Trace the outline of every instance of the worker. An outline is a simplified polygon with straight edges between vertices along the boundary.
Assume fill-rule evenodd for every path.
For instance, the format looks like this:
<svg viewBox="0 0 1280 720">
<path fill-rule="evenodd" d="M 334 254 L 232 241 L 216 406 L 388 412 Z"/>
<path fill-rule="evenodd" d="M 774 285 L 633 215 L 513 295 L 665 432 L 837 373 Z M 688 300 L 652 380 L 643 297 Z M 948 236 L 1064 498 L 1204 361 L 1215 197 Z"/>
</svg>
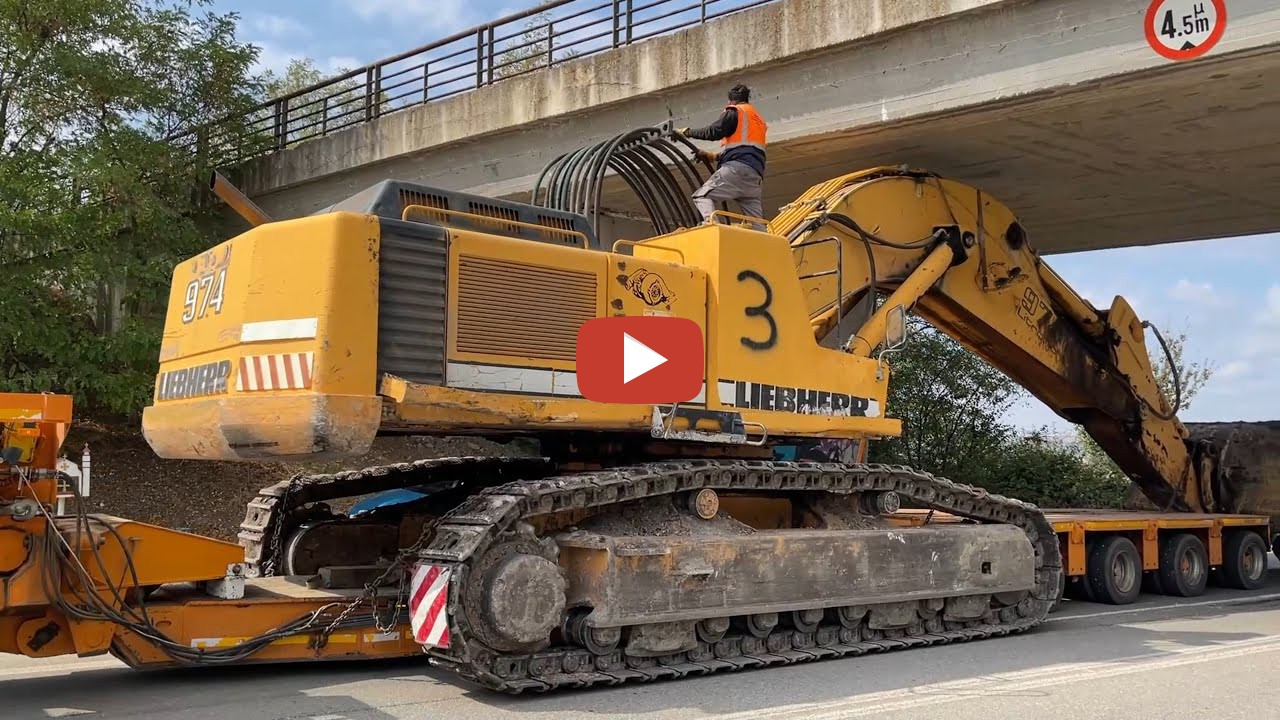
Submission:
<svg viewBox="0 0 1280 720">
<path fill-rule="evenodd" d="M 676 131 L 686 138 L 708 141 L 722 141 L 719 153 L 698 150 L 698 157 L 717 164 L 717 168 L 708 180 L 691 196 L 704 221 L 710 221 L 718 202 L 735 201 L 741 208 L 744 215 L 754 218 L 763 218 L 762 193 L 762 181 L 766 165 L 767 124 L 753 106 L 749 104 L 751 92 L 747 86 L 738 83 L 728 91 L 729 104 L 719 118 L 709 126 L 699 129 L 682 128 Z M 765 229 L 759 223 L 752 223 L 758 229 Z"/>
</svg>

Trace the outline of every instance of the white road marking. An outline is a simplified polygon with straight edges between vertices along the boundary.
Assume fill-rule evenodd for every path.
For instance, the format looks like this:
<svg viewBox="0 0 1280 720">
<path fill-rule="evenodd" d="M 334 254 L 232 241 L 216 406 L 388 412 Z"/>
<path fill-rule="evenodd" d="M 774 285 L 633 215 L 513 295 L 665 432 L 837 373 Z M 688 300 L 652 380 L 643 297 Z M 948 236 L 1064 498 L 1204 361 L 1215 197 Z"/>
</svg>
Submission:
<svg viewBox="0 0 1280 720">
<path fill-rule="evenodd" d="M 1280 651 L 1280 636 L 1268 636 L 1204 647 L 1174 648 L 1165 651 L 1119 658 L 1109 661 L 1058 664 L 1022 671 L 989 674 L 959 680 L 867 694 L 828 702 L 793 705 L 770 712 L 770 720 L 841 720 L 875 714 L 889 713 L 986 697 L 996 694 L 1005 695 L 1082 682 L 1095 682 L 1100 679 L 1161 670 L 1181 666 L 1211 662 L 1250 655 Z M 759 712 L 719 715 L 720 720 L 755 720 Z"/>
<path fill-rule="evenodd" d="M 67 662 L 52 664 L 37 663 L 27 667 L 7 668 L 0 669 L 0 677 L 15 677 L 39 675 L 53 673 L 64 673 L 126 667 L 119 661 L 113 658 L 104 660 L 85 660 L 74 662 Z"/>
<path fill-rule="evenodd" d="M 1054 616 L 1045 620 L 1043 624 L 1138 613 L 1152 611 L 1171 609 L 1179 609 L 1212 606 L 1226 606 L 1257 603 L 1272 600 L 1280 600 L 1280 592 L 1260 595 L 1182 603 L 1175 603 L 1160 605 L 1136 607 L 1073 615 Z"/>
</svg>

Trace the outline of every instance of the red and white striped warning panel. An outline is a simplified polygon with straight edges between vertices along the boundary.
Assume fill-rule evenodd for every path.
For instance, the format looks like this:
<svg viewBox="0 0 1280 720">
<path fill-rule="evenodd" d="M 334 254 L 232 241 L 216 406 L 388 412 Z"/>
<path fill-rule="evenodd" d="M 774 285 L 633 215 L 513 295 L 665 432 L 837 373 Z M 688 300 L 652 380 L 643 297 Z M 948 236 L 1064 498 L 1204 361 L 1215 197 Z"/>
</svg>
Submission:
<svg viewBox="0 0 1280 720">
<path fill-rule="evenodd" d="M 310 388 L 312 383 L 314 356 L 314 352 L 302 352 L 249 356 L 245 356 L 240 359 L 236 383 L 236 391 L 254 391 L 300 389 Z"/>
<path fill-rule="evenodd" d="M 409 610 L 411 618 L 411 627 L 415 641 L 426 647 L 448 648 L 450 643 L 447 610 L 447 589 L 451 571 L 441 565 L 419 564 L 414 567 L 413 577 L 411 585 Z"/>
</svg>

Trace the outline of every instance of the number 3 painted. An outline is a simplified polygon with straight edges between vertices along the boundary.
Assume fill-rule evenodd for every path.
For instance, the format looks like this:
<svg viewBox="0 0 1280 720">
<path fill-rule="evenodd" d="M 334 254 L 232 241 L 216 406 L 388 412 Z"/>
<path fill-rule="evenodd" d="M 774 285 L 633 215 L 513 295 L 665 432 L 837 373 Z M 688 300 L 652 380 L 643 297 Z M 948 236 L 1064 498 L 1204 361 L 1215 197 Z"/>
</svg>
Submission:
<svg viewBox="0 0 1280 720">
<path fill-rule="evenodd" d="M 777 323 L 769 311 L 772 301 L 772 290 L 767 280 L 757 272 L 750 270 L 742 270 L 737 277 L 738 281 L 742 282 L 749 279 L 758 282 L 764 291 L 764 300 L 758 305 L 746 307 L 744 311 L 747 317 L 762 317 L 768 322 L 770 330 L 768 338 L 763 341 L 757 341 L 745 336 L 739 338 L 743 345 L 754 350 L 766 350 L 776 346 L 778 334 Z"/>
</svg>

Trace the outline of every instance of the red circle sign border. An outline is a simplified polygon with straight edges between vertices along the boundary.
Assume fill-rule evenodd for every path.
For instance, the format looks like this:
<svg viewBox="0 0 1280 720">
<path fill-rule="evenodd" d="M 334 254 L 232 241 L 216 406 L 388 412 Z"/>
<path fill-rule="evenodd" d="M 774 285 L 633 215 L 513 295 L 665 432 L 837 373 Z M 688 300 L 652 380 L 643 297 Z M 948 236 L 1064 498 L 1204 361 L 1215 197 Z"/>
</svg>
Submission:
<svg viewBox="0 0 1280 720">
<path fill-rule="evenodd" d="M 1154 22 L 1156 13 L 1159 8 L 1166 0 L 1152 0 L 1145 16 L 1145 33 L 1147 41 L 1153 50 L 1167 59 L 1177 61 L 1182 61 L 1194 59 L 1205 54 L 1217 44 L 1225 33 L 1227 18 L 1225 0 L 1210 0 L 1217 13 L 1216 26 L 1206 40 L 1195 48 L 1186 51 L 1178 50 L 1172 50 L 1159 41 L 1155 29 Z"/>
</svg>

